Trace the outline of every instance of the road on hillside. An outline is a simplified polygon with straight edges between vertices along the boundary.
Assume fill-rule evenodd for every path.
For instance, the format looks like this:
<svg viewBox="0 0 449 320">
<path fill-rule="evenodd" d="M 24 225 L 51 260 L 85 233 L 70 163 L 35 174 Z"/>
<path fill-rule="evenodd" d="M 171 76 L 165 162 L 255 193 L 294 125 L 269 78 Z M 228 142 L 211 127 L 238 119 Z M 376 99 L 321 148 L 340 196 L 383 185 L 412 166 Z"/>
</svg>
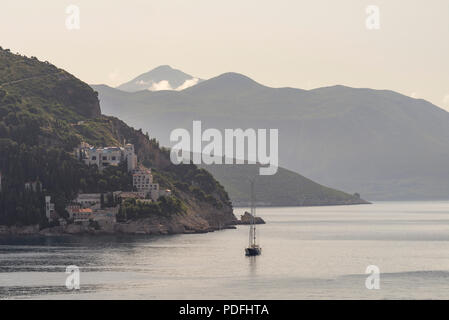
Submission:
<svg viewBox="0 0 449 320">
<path fill-rule="evenodd" d="M 22 82 L 29 80 L 46 77 L 47 76 L 58 74 L 62 74 L 65 72 L 63 71 L 56 71 L 58 72 L 50 73 L 48 74 L 35 76 L 21 79 L 8 82 L 7 82 L 0 84 L 0 88 L 2 88 L 4 86 L 10 85 Z"/>
</svg>

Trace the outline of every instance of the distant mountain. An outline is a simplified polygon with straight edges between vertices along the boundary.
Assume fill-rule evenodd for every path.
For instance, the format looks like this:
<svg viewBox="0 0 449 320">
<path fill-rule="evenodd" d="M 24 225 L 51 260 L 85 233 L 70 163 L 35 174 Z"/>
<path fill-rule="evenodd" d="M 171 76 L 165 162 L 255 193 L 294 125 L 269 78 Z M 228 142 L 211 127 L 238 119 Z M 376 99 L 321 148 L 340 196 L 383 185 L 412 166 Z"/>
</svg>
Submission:
<svg viewBox="0 0 449 320">
<path fill-rule="evenodd" d="M 155 91 L 168 90 L 182 90 L 197 84 L 203 80 L 187 74 L 179 70 L 174 69 L 167 65 L 162 65 L 146 73 L 140 75 L 132 80 L 117 87 L 117 89 L 128 92 L 135 92 L 145 90 Z"/>
<path fill-rule="evenodd" d="M 274 175 L 270 176 L 259 176 L 259 169 L 260 165 L 251 165 L 247 164 L 243 165 L 215 165 L 198 165 L 211 173 L 227 191 L 234 206 L 249 206 L 251 200 L 250 185 L 249 181 L 254 179 L 255 183 L 255 201 L 260 206 L 305 206 L 338 205 L 368 204 L 368 202 L 362 199 L 357 194 L 351 195 L 344 192 L 323 186 L 294 172 L 282 168 L 278 168 L 278 172 Z"/>
<path fill-rule="evenodd" d="M 449 113 L 426 101 L 408 97 L 392 91 L 337 86 L 308 90 L 289 88 L 272 88 L 264 86 L 243 75 L 232 73 L 227 73 L 179 92 L 140 92 L 131 94 L 103 86 L 93 86 L 99 93 L 102 111 L 107 114 L 119 116 L 129 124 L 147 131 L 164 145 L 169 145 L 169 133 L 175 128 L 191 128 L 193 120 L 202 120 L 204 128 L 279 128 L 279 144 L 280 166 L 302 174 L 319 183 L 351 193 L 358 192 L 367 200 L 449 199 Z"/>
</svg>

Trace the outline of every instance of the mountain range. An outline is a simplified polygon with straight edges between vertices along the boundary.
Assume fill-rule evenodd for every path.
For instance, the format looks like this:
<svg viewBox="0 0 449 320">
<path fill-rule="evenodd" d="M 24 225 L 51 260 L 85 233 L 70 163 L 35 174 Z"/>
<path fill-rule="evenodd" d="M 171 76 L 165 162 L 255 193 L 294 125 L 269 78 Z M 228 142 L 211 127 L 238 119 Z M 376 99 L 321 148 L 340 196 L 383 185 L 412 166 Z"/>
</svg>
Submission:
<svg viewBox="0 0 449 320">
<path fill-rule="evenodd" d="M 131 125 L 148 132 L 159 140 L 162 145 L 170 145 L 169 134 L 175 128 L 191 128 L 193 120 L 201 120 L 204 128 L 275 128 L 279 130 L 279 161 L 281 166 L 325 185 L 352 193 L 359 192 L 363 197 L 372 200 L 448 199 L 449 191 L 449 113 L 425 100 L 411 98 L 390 90 L 376 90 L 365 88 L 353 88 L 340 85 L 309 90 L 290 88 L 273 88 L 265 86 L 241 74 L 235 73 L 226 73 L 180 91 L 142 91 L 130 93 L 103 85 L 92 86 L 99 94 L 102 112 L 119 117 Z"/>
</svg>

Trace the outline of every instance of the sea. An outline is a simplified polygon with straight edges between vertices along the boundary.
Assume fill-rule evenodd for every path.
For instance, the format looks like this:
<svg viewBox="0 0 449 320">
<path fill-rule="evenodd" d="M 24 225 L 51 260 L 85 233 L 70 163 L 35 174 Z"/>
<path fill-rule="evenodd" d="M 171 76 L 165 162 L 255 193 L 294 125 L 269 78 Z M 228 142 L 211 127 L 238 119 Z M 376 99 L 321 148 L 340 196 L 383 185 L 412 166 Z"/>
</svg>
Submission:
<svg viewBox="0 0 449 320">
<path fill-rule="evenodd" d="M 262 248 L 262 255 L 255 257 L 246 257 L 243 252 L 248 243 L 249 227 L 245 225 L 205 234 L 186 234 L 163 236 L 80 236 L 46 237 L 28 236 L 0 238 L 0 299 L 264 299 L 449 299 L 449 201 L 429 202 L 378 202 L 368 205 L 313 207 L 266 207 L 257 209 L 257 215 L 265 220 L 267 224 L 257 226 L 257 240 Z M 248 208 L 234 208 L 235 214 L 240 216 Z"/>
</svg>

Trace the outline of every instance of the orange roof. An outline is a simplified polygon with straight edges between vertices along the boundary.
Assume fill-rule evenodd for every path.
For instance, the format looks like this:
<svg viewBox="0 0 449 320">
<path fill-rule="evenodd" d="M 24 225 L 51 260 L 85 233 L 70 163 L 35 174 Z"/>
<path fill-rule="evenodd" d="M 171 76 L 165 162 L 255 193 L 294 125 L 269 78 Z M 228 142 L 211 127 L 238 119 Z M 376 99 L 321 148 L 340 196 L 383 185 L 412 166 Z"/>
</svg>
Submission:
<svg viewBox="0 0 449 320">
<path fill-rule="evenodd" d="M 92 209 L 88 208 L 84 209 L 79 209 L 79 212 L 82 213 L 92 213 L 93 212 Z"/>
</svg>

